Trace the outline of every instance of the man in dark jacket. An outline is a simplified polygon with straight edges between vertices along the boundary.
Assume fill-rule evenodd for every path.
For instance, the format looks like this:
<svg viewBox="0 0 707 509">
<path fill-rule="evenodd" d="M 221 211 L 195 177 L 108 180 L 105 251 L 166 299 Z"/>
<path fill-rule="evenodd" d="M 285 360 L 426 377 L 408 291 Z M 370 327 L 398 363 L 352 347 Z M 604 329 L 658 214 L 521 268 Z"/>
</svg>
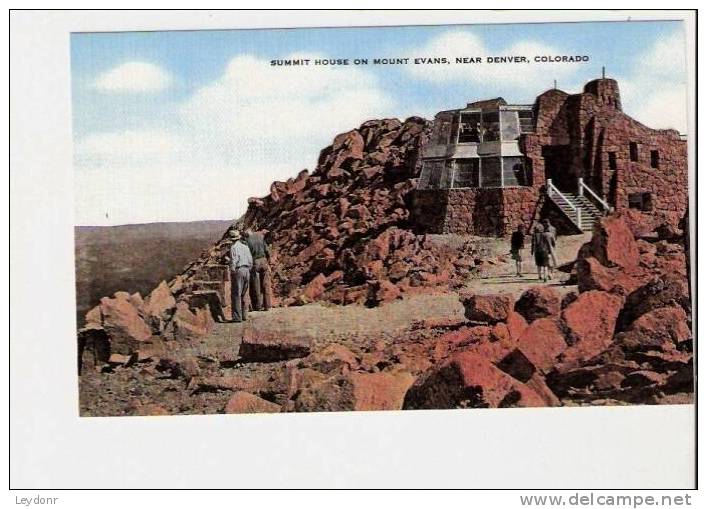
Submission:
<svg viewBox="0 0 707 509">
<path fill-rule="evenodd" d="M 253 265 L 251 271 L 250 285 L 251 293 L 251 304 L 254 310 L 267 311 L 271 306 L 271 301 L 272 291 L 271 287 L 270 250 L 262 234 L 256 233 L 248 230 L 244 233 L 246 245 L 250 248 L 253 259 Z"/>
</svg>

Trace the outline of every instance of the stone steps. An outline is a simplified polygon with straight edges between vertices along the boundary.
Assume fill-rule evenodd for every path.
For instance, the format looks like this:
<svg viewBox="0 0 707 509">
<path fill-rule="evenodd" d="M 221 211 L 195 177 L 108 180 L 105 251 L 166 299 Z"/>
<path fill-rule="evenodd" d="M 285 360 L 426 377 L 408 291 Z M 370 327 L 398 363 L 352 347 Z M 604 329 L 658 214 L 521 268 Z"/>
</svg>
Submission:
<svg viewBox="0 0 707 509">
<path fill-rule="evenodd" d="M 550 198 L 565 215 L 582 231 L 591 231 L 598 220 L 602 217 L 602 213 L 594 205 L 589 199 L 584 196 L 580 196 L 574 193 L 561 193 L 566 200 L 559 196 L 551 195 Z M 578 224 L 576 210 L 571 207 L 580 208 L 581 212 L 581 220 Z M 566 202 L 569 201 L 573 206 Z M 557 194 L 557 191 L 552 192 Z"/>
</svg>

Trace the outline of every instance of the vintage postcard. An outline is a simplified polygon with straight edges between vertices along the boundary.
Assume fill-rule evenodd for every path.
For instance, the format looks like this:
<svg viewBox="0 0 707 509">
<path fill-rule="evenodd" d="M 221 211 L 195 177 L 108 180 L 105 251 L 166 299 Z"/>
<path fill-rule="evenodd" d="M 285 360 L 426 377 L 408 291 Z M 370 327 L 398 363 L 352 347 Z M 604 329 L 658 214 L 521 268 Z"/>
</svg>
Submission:
<svg viewBox="0 0 707 509">
<path fill-rule="evenodd" d="M 686 32 L 682 21 L 568 23 L 77 33 L 70 35 L 76 219 L 75 235 L 79 398 L 81 416 L 113 416 L 685 404 L 693 404 L 693 343 L 690 289 Z"/>
</svg>

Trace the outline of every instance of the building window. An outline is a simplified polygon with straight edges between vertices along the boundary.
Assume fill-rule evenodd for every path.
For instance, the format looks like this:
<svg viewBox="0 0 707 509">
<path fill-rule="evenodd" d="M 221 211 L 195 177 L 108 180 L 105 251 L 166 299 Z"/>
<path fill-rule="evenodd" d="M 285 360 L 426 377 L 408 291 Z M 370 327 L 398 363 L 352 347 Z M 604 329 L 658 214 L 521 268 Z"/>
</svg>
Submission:
<svg viewBox="0 0 707 509">
<path fill-rule="evenodd" d="M 616 152 L 609 152 L 608 154 L 608 158 L 609 168 L 611 171 L 615 171 L 617 168 Z"/>
<path fill-rule="evenodd" d="M 462 113 L 460 116 L 459 143 L 480 143 L 481 117 L 481 113 Z"/>
<path fill-rule="evenodd" d="M 436 141 L 438 145 L 446 145 L 449 138 L 449 135 L 451 122 L 445 119 L 440 121 L 438 125 L 439 125 L 439 130 L 437 134 Z"/>
<path fill-rule="evenodd" d="M 504 141 L 514 141 L 518 139 L 520 134 L 520 130 L 518 116 L 518 112 L 511 110 L 503 110 L 500 112 L 501 126 L 501 139 Z"/>
<path fill-rule="evenodd" d="M 481 178 L 480 187 L 502 187 L 502 176 L 501 157 L 487 157 L 481 159 L 481 168 L 480 172 Z"/>
<path fill-rule="evenodd" d="M 449 135 L 448 144 L 452 145 L 457 143 L 458 134 L 459 130 L 459 115 L 454 115 L 451 122 L 451 127 L 449 131 Z"/>
<path fill-rule="evenodd" d="M 503 157 L 502 161 L 503 163 L 503 186 L 527 186 L 528 179 L 525 172 L 523 157 L 511 156 L 513 157 Z"/>
<path fill-rule="evenodd" d="M 654 168 L 659 168 L 659 154 L 658 150 L 651 150 L 651 167 Z"/>
<path fill-rule="evenodd" d="M 639 161 L 638 160 L 638 144 L 635 142 L 630 142 L 629 146 L 630 156 L 630 161 L 635 162 Z"/>
<path fill-rule="evenodd" d="M 499 111 L 491 111 L 483 113 L 483 134 L 482 139 L 484 142 L 495 141 L 499 141 L 499 134 L 500 130 L 499 123 Z"/>
<path fill-rule="evenodd" d="M 648 192 L 640 192 L 638 193 L 632 193 L 628 195 L 629 208 L 638 210 L 648 212 L 652 211 L 652 193 Z"/>
<path fill-rule="evenodd" d="M 521 133 L 532 133 L 534 129 L 533 120 L 533 110 L 521 110 L 518 111 L 520 130 Z"/>
<path fill-rule="evenodd" d="M 454 175 L 453 188 L 474 188 L 479 186 L 479 161 L 478 157 L 473 159 L 460 159 L 456 161 L 456 169 Z"/>
<path fill-rule="evenodd" d="M 429 179 L 428 182 L 428 187 L 432 189 L 436 189 L 440 188 L 441 181 L 442 177 L 442 171 L 444 167 L 444 161 L 434 161 L 430 163 Z"/>
</svg>

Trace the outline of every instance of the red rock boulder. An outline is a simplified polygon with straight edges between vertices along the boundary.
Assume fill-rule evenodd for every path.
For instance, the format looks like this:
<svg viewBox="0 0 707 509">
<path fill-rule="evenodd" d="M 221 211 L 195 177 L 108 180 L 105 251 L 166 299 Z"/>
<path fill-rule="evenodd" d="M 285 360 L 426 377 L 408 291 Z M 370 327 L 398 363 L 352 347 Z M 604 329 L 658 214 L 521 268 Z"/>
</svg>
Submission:
<svg viewBox="0 0 707 509">
<path fill-rule="evenodd" d="M 563 364 L 571 365 L 580 363 L 597 355 L 606 349 L 611 345 L 617 318 L 623 302 L 620 297 L 607 292 L 593 290 L 579 294 L 577 299 L 565 308 L 562 313 L 562 325 L 566 332 L 566 340 L 571 346 L 561 355 Z"/>
<path fill-rule="evenodd" d="M 486 295 L 471 293 L 465 293 L 460 295 L 460 300 L 464 306 L 466 318 L 472 321 L 488 323 L 493 324 L 506 321 L 513 308 L 513 301 L 511 295 L 501 294 Z"/>
<path fill-rule="evenodd" d="M 624 349 L 629 351 L 652 350 L 657 349 L 663 351 L 672 350 L 682 343 L 691 339 L 691 333 L 686 314 L 681 307 L 671 306 L 652 310 L 639 317 L 630 325 L 626 331 L 617 335 L 616 340 Z"/>
<path fill-rule="evenodd" d="M 537 372 L 544 374 L 548 372 L 555 366 L 557 359 L 568 347 L 557 320 L 552 318 L 541 318 L 536 320 L 526 328 L 517 343 L 516 348 L 499 362 L 498 366 L 505 372 L 517 379 L 526 382 Z"/>
<path fill-rule="evenodd" d="M 545 286 L 536 286 L 525 291 L 520 297 L 515 305 L 515 311 L 524 317 L 528 323 L 540 318 L 559 316 L 561 309 L 561 298 L 559 293 L 553 288 Z"/>
<path fill-rule="evenodd" d="M 477 407 L 520 407 L 547 406 L 547 402 L 536 392 L 498 368 L 485 357 L 473 352 L 462 352 L 454 355 L 447 363 L 433 367 L 421 381 L 413 385 L 405 396 L 404 409 L 435 409 Z"/>
<path fill-rule="evenodd" d="M 413 375 L 406 372 L 394 372 L 364 373 L 356 372 L 329 378 L 301 390 L 296 398 L 294 407 L 297 412 L 331 411 L 338 411 L 397 410 L 402 409 L 403 401 L 407 391 L 414 381 Z"/>
<path fill-rule="evenodd" d="M 621 267 L 625 269 L 633 269 L 637 268 L 640 260 L 638 246 L 634 237 L 626 222 L 615 215 L 602 218 L 596 223 L 589 246 L 590 254 L 606 267 Z"/>
<path fill-rule="evenodd" d="M 154 333 L 158 334 L 162 332 L 166 323 L 168 322 L 175 310 L 176 305 L 176 301 L 169 287 L 165 281 L 162 281 L 149 295 L 141 307 L 140 310 L 146 321 L 151 327 Z"/>
<path fill-rule="evenodd" d="M 117 292 L 113 299 L 105 297 L 101 299 L 100 304 L 103 327 L 110 339 L 111 352 L 124 354 L 128 355 L 139 349 L 141 345 L 151 340 L 152 332 L 150 328 L 141 317 L 138 310 L 130 301 L 130 295 L 125 292 Z"/>
</svg>

